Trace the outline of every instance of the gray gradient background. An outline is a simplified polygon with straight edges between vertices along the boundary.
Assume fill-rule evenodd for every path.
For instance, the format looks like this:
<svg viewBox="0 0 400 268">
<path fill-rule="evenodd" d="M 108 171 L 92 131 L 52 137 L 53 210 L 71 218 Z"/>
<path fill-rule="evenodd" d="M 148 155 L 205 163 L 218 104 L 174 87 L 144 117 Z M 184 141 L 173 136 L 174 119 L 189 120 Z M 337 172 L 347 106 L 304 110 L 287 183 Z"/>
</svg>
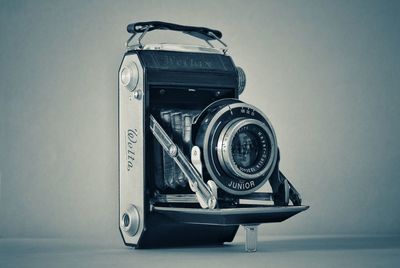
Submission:
<svg viewBox="0 0 400 268">
<path fill-rule="evenodd" d="M 281 168 L 302 193 L 305 202 L 311 209 L 282 224 L 263 225 L 260 230 L 261 235 L 366 234 L 400 234 L 399 192 L 400 128 L 400 1 L 141 1 L 0 1 L 0 237 L 92 238 L 121 245 L 118 229 L 117 126 L 117 72 L 124 50 L 124 43 L 128 36 L 124 27 L 132 21 L 163 20 L 184 24 L 214 27 L 221 30 L 230 47 L 229 54 L 247 72 L 248 84 L 242 99 L 259 107 L 269 116 L 275 128 L 282 155 Z M 187 42 L 192 39 L 176 34 L 161 33 L 149 36 L 148 42 L 160 40 Z"/>
</svg>

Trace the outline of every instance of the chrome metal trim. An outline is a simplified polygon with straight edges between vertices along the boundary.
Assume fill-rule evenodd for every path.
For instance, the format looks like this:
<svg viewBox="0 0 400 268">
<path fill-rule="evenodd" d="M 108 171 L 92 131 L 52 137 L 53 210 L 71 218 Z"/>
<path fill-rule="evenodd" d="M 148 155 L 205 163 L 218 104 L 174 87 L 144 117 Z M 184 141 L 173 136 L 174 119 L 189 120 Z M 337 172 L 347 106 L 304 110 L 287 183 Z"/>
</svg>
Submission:
<svg viewBox="0 0 400 268">
<path fill-rule="evenodd" d="M 250 207 L 228 208 L 208 210 L 197 208 L 193 208 L 171 207 L 162 207 L 154 206 L 151 208 L 155 211 L 166 211 L 186 213 L 205 215 L 226 215 L 243 214 L 266 213 L 270 213 L 291 212 L 308 209 L 308 206 L 284 206 L 280 207 L 276 206 L 266 206 Z M 236 224 L 231 224 L 234 225 Z"/>
<path fill-rule="evenodd" d="M 157 193 L 153 199 L 153 203 L 158 203 L 156 202 L 163 203 L 199 203 L 195 194 L 163 194 Z M 272 198 L 273 194 L 271 193 L 260 192 L 256 193 L 252 193 L 244 196 L 239 196 L 240 200 L 249 200 L 266 201 L 270 201 L 274 200 Z M 214 193 L 214 195 L 217 195 L 216 191 L 217 189 L 214 181 L 210 180 L 207 183 L 210 187 Z M 211 185 L 214 183 L 213 187 Z"/>
<path fill-rule="evenodd" d="M 191 161 L 193 165 L 199 173 L 202 177 L 203 176 L 202 171 L 201 151 L 198 146 L 193 146 L 191 150 Z"/>
<path fill-rule="evenodd" d="M 139 37 L 138 40 L 138 44 L 140 48 L 143 48 L 143 46 L 141 42 L 141 41 L 148 31 L 149 31 L 150 27 L 151 26 L 146 26 L 145 29 Z"/>
<path fill-rule="evenodd" d="M 246 86 L 246 75 L 244 71 L 241 67 L 237 66 L 236 67 L 238 75 L 238 93 L 240 96 L 243 92 Z"/>
<path fill-rule="evenodd" d="M 228 50 L 228 47 L 226 43 L 225 43 L 212 32 L 208 33 L 213 36 L 215 39 L 216 40 L 221 44 L 222 44 L 224 48 L 222 50 L 225 55 Z"/>
<path fill-rule="evenodd" d="M 157 202 L 162 203 L 199 203 L 195 194 L 157 194 L 153 200 L 156 204 Z"/>
<path fill-rule="evenodd" d="M 250 194 L 242 196 L 239 197 L 240 200 L 251 200 L 268 201 L 273 201 L 273 193 L 265 192 L 255 192 Z"/>
<path fill-rule="evenodd" d="M 227 123 L 223 129 L 222 129 L 219 138 L 218 136 L 217 147 L 217 154 L 219 162 L 224 171 L 228 174 L 235 175 L 234 171 L 230 171 L 230 170 L 227 165 L 227 161 L 225 159 L 222 151 L 225 149 L 225 150 L 227 149 L 222 147 L 225 146 L 226 148 L 226 144 L 224 142 L 225 135 L 229 128 L 234 124 L 241 120 L 243 120 L 243 118 L 238 118 L 234 120 L 231 120 L 233 121 Z"/>
<path fill-rule="evenodd" d="M 130 44 L 132 40 L 133 40 L 136 35 L 136 33 L 133 33 L 128 39 L 125 43 L 125 46 L 128 51 L 136 45 L 132 45 Z"/>
<path fill-rule="evenodd" d="M 140 224 L 140 217 L 137 209 L 134 205 L 130 205 L 127 209 L 122 215 L 120 221 L 120 226 L 123 231 L 127 233 L 131 236 L 134 236 L 137 232 L 139 228 Z"/>
<path fill-rule="evenodd" d="M 130 91 L 134 91 L 136 87 L 139 79 L 139 73 L 137 65 L 133 62 L 130 62 L 121 68 L 120 77 L 121 84 L 125 87 Z"/>
<path fill-rule="evenodd" d="M 122 235 L 126 243 L 134 245 L 138 242 L 140 236 L 144 228 L 144 136 L 144 132 L 145 127 L 143 117 L 143 102 L 144 98 L 135 98 L 135 94 L 139 89 L 142 93 L 144 86 L 143 73 L 143 69 L 137 55 L 135 54 L 125 55 L 119 70 L 119 163 L 119 219 L 122 220 L 124 214 L 129 213 L 131 220 L 136 218 L 135 214 L 138 214 L 137 230 L 127 229 L 120 225 Z M 138 80 L 135 84 L 135 90 L 131 91 L 121 83 L 121 71 L 128 66 L 137 66 L 138 74 Z M 132 213 L 132 207 L 137 211 Z"/>
<path fill-rule="evenodd" d="M 248 252 L 256 252 L 257 250 L 257 230 L 258 225 L 246 225 L 248 224 L 244 225 L 243 226 L 245 230 L 245 251 Z"/>
<path fill-rule="evenodd" d="M 144 50 L 153 50 L 166 51 L 187 52 L 201 53 L 218 54 L 225 54 L 223 50 L 217 48 L 198 45 L 178 44 L 161 43 L 159 44 L 147 44 L 140 47 L 140 45 L 134 45 L 129 47 L 129 50 L 133 50 L 137 49 Z"/>
</svg>

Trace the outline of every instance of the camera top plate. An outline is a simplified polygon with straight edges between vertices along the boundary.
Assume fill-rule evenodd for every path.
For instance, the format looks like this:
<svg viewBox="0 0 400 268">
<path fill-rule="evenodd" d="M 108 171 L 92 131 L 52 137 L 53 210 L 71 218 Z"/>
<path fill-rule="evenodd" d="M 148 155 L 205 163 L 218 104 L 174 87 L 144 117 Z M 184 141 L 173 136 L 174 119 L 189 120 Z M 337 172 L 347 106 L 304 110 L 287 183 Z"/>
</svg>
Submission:
<svg viewBox="0 0 400 268">
<path fill-rule="evenodd" d="M 144 45 L 141 49 L 139 46 L 134 46 L 130 49 L 133 50 L 137 49 L 144 50 L 149 50 L 164 51 L 185 52 L 199 53 L 220 54 L 224 54 L 223 50 L 216 48 L 198 45 L 180 44 L 163 43 L 160 43 L 156 44 L 148 44 Z"/>
</svg>

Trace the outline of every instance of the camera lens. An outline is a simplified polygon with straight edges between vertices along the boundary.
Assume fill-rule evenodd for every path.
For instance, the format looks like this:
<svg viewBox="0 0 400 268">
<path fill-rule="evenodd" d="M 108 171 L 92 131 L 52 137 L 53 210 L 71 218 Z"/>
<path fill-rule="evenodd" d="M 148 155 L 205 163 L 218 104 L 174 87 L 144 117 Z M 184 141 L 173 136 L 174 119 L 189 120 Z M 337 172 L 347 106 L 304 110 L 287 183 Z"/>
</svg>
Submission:
<svg viewBox="0 0 400 268">
<path fill-rule="evenodd" d="M 219 162 L 224 170 L 227 174 L 245 179 L 252 179 L 262 176 L 270 166 L 269 160 L 271 155 L 271 141 L 273 137 L 271 132 L 265 124 L 255 119 L 251 119 L 239 118 L 226 126 L 221 132 L 218 143 L 217 150 Z"/>
<path fill-rule="evenodd" d="M 220 188 L 231 194 L 244 195 L 255 191 L 263 185 L 270 177 L 275 169 L 278 157 L 278 148 L 274 132 L 272 126 L 267 118 L 260 110 L 253 106 L 234 99 L 222 99 L 211 104 L 197 117 L 194 132 L 196 136 L 195 144 L 203 150 L 203 157 L 206 168 L 210 176 Z"/>
</svg>

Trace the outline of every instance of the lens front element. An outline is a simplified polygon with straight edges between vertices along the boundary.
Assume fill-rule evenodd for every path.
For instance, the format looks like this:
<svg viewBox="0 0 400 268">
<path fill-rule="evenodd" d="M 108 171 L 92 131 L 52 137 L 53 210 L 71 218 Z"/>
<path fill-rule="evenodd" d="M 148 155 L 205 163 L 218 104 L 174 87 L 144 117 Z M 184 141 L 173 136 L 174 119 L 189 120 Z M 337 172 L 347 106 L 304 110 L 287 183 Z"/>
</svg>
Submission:
<svg viewBox="0 0 400 268">
<path fill-rule="evenodd" d="M 247 169 L 252 166 L 258 157 L 259 153 L 258 146 L 260 145 L 258 140 L 256 138 L 251 132 L 247 131 L 242 132 L 237 134 L 233 140 L 232 145 L 232 153 L 233 159 L 238 166 L 242 169 Z"/>
</svg>

